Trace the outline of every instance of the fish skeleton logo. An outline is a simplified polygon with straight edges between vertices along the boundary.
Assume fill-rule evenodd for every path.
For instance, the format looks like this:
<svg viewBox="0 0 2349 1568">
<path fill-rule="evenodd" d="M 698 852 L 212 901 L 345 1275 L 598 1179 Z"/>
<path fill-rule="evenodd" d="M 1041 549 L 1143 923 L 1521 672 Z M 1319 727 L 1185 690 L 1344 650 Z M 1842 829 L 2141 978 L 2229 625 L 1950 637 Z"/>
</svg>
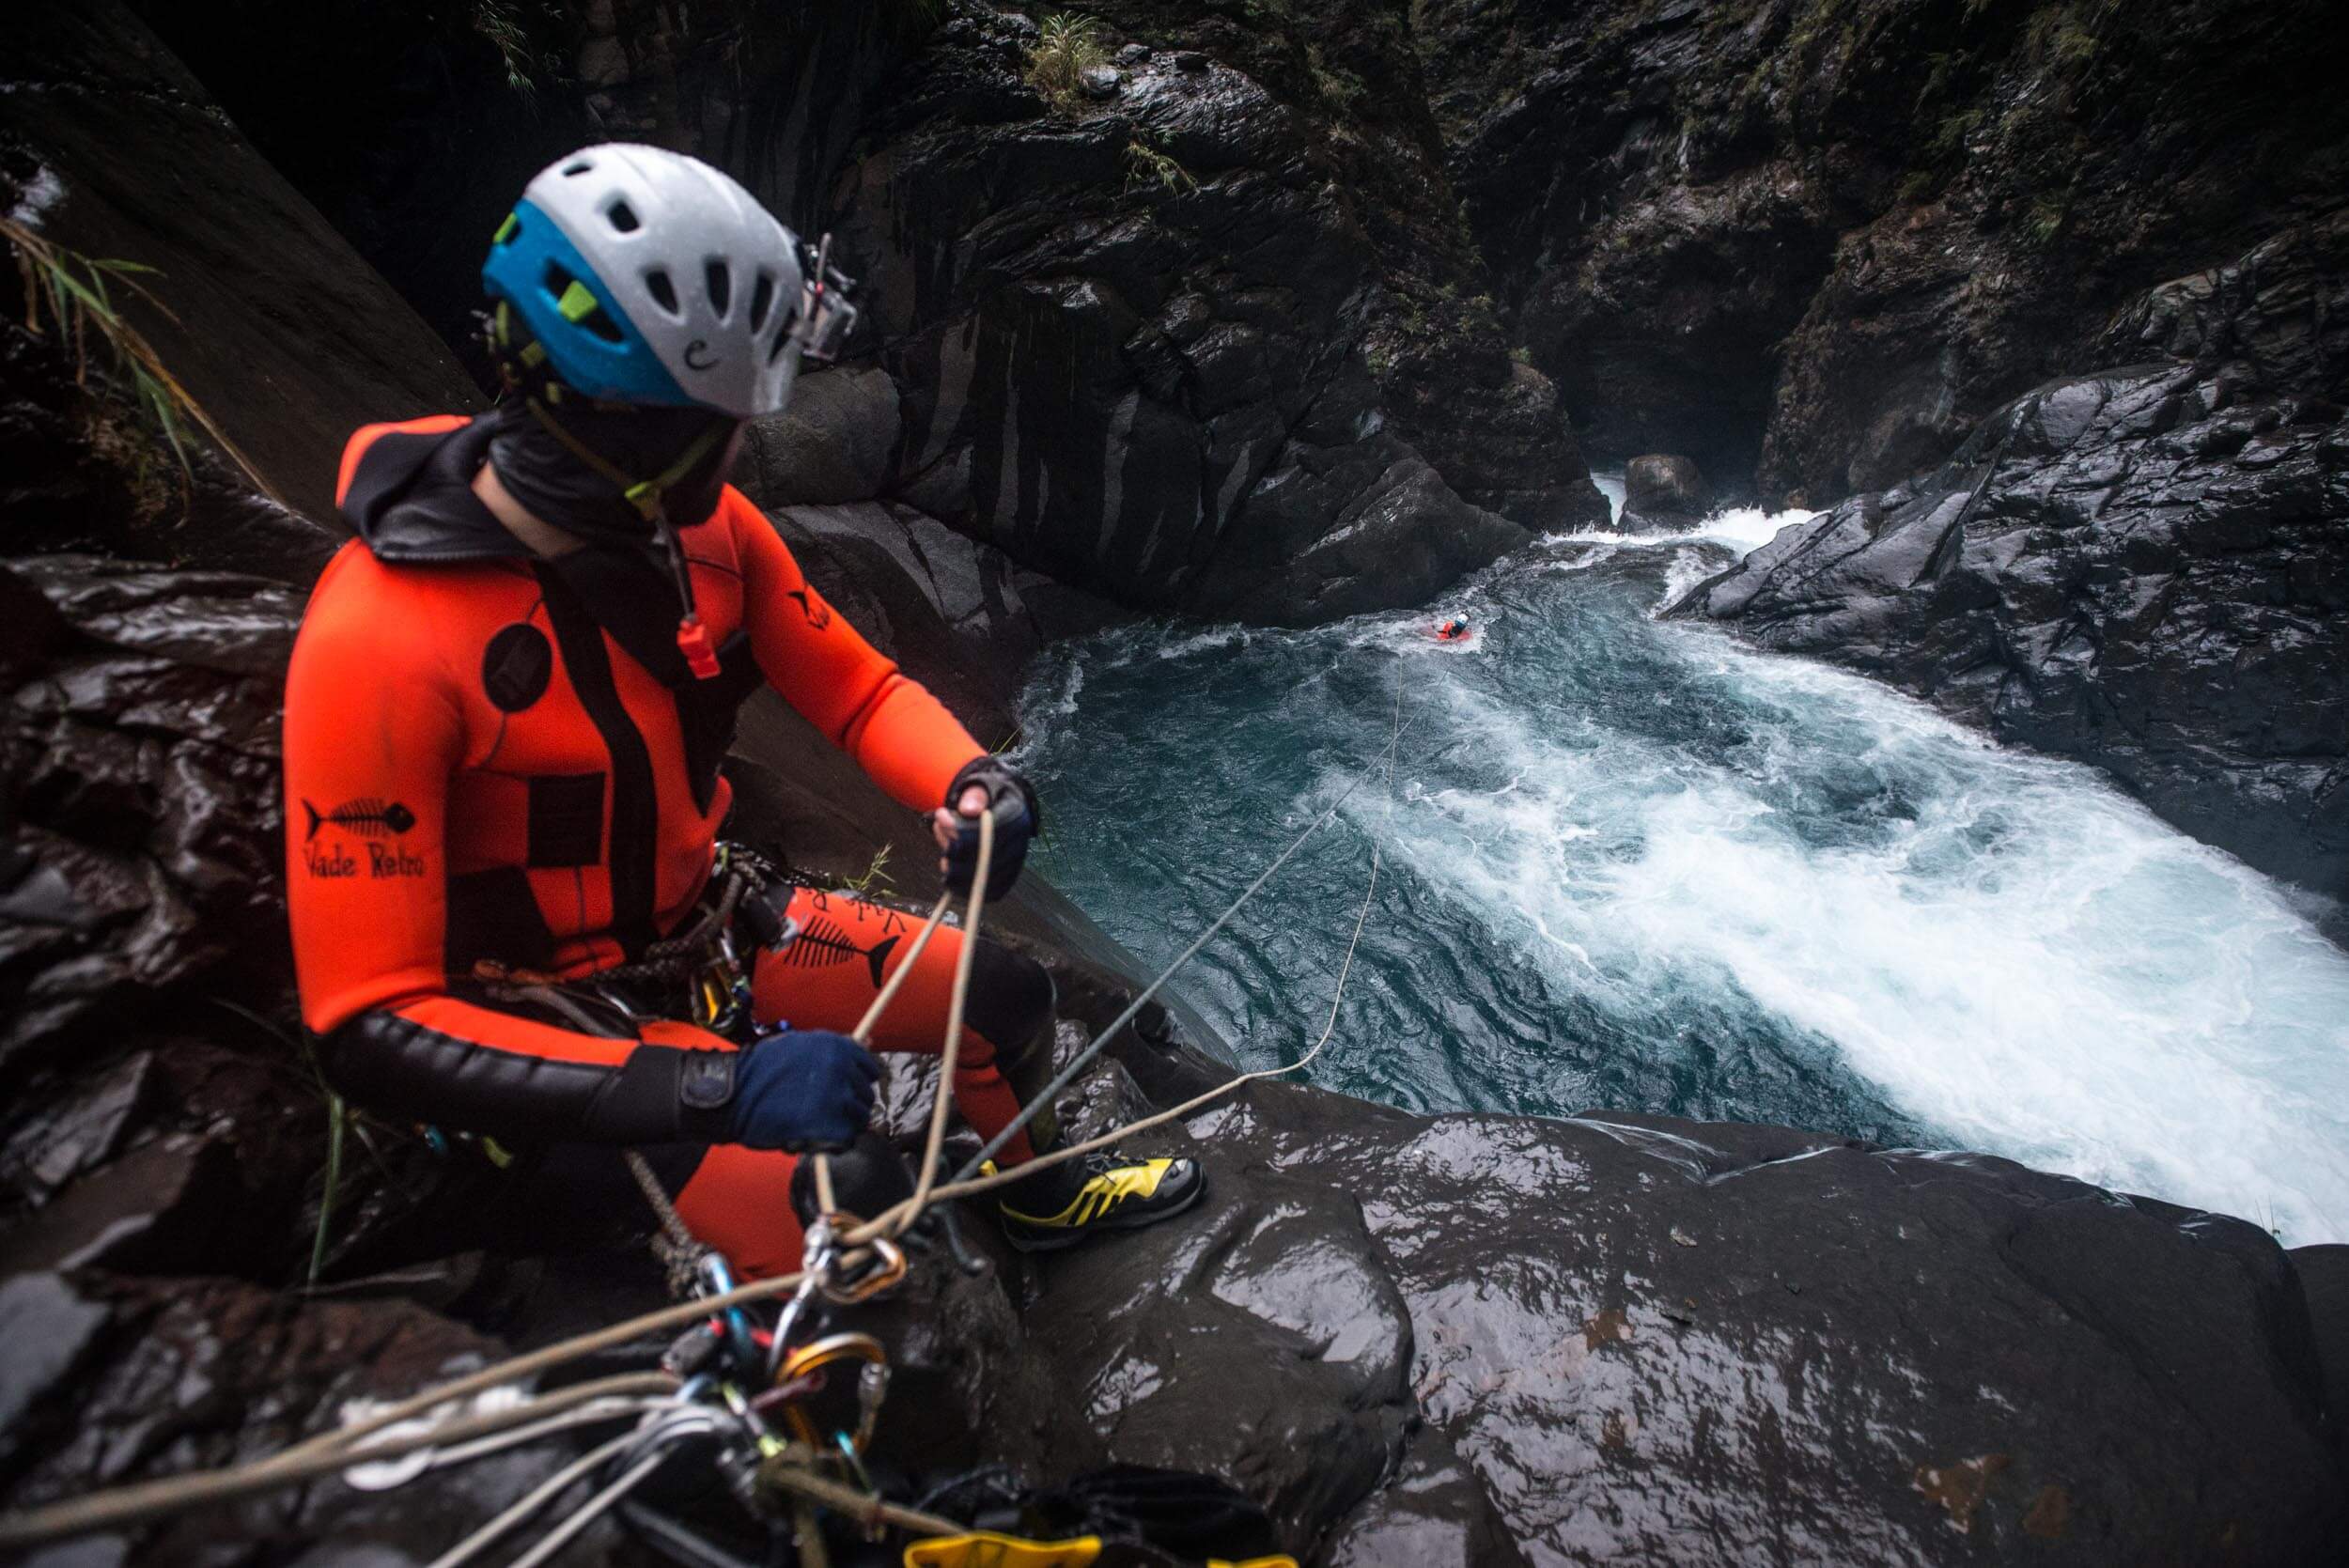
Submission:
<svg viewBox="0 0 2349 1568">
<path fill-rule="evenodd" d="M 324 814 L 305 799 L 303 803 L 309 819 L 304 843 L 316 838 L 322 826 L 330 823 L 366 838 L 380 838 L 405 833 L 416 825 L 416 815 L 401 802 L 364 797 L 346 801 Z"/>
<path fill-rule="evenodd" d="M 829 607 L 811 588 L 786 591 L 786 597 L 798 600 L 809 624 L 818 631 L 830 626 L 832 616 Z"/>
<path fill-rule="evenodd" d="M 863 957 L 868 966 L 875 988 L 882 984 L 886 961 L 903 939 L 891 935 L 868 949 L 858 946 L 840 924 L 818 915 L 780 953 L 783 963 L 794 967 L 823 968 Z"/>
</svg>

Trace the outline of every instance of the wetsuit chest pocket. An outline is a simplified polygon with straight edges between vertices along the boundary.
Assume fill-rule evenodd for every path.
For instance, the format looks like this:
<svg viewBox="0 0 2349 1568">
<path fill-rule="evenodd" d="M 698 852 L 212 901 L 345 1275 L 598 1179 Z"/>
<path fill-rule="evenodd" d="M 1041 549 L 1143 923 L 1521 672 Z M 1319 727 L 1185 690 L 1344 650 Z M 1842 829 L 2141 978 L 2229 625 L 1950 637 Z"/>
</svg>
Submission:
<svg viewBox="0 0 2349 1568">
<path fill-rule="evenodd" d="M 697 810 L 707 813 L 714 796 L 720 767 L 734 739 L 739 707 L 765 681 L 752 652 L 748 634 L 739 630 L 719 648 L 720 673 L 715 678 L 695 681 L 677 692 L 685 764 Z"/>
</svg>

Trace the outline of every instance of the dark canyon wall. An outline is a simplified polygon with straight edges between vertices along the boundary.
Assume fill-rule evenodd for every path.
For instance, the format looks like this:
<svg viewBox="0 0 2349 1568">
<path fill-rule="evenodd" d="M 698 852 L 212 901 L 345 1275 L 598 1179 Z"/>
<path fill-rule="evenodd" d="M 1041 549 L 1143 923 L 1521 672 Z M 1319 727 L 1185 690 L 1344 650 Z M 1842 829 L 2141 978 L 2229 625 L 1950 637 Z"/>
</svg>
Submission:
<svg viewBox="0 0 2349 1568">
<path fill-rule="evenodd" d="M 2098 349 L 2114 303 L 2163 280 L 2223 264 L 2290 225 L 2339 205 L 2349 185 L 2349 104 L 2336 87 L 2343 13 L 2320 0 L 1620 0 L 1603 5 L 1419 0 L 1413 21 L 1454 174 L 1517 338 L 1555 380 L 1594 452 L 1687 451 L 1719 477 L 1824 506 L 1857 489 L 1880 489 L 1946 457 L 1986 414 L 2044 379 L 2115 365 Z"/>
</svg>

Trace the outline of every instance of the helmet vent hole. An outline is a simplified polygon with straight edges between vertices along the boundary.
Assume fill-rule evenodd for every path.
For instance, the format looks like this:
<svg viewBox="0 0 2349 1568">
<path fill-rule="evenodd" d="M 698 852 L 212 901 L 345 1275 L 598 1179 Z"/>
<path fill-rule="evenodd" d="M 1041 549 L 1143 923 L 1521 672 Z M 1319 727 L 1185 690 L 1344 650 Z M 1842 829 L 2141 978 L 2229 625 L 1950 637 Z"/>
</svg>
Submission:
<svg viewBox="0 0 2349 1568">
<path fill-rule="evenodd" d="M 623 233 L 635 232 L 641 225 L 640 221 L 632 209 L 624 201 L 613 203 L 606 212 L 613 228 Z"/>
<path fill-rule="evenodd" d="M 682 314 L 672 280 L 665 270 L 656 269 L 647 272 L 645 275 L 646 287 L 662 310 L 674 317 L 681 318 Z"/>
<path fill-rule="evenodd" d="M 595 166 L 591 160 L 582 159 L 565 166 L 561 172 L 567 177 L 575 177 L 591 172 Z"/>
<path fill-rule="evenodd" d="M 621 327 L 604 310 L 593 291 L 558 262 L 549 259 L 543 273 L 543 285 L 560 317 L 604 342 L 616 345 L 627 341 Z"/>
<path fill-rule="evenodd" d="M 713 259 L 707 262 L 705 268 L 705 278 L 708 300 L 714 312 L 723 319 L 728 315 L 731 299 L 731 272 L 723 261 Z"/>
<path fill-rule="evenodd" d="M 763 330 L 776 295 L 776 284 L 772 274 L 762 269 L 757 275 L 751 302 L 748 321 L 749 330 L 754 334 Z"/>
<path fill-rule="evenodd" d="M 767 356 L 767 363 L 772 365 L 795 341 L 792 333 L 787 329 L 778 334 Z"/>
</svg>

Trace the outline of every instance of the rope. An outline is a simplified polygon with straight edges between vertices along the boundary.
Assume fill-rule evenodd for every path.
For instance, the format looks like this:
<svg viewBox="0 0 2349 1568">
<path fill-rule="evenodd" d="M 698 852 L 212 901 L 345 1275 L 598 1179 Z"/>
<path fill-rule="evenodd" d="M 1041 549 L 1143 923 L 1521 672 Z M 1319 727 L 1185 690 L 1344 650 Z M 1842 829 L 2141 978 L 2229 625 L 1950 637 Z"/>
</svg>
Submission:
<svg viewBox="0 0 2349 1568">
<path fill-rule="evenodd" d="M 911 1210 L 890 1235 L 898 1235 L 918 1218 L 926 1205 L 938 1173 L 954 1077 L 958 1063 L 968 988 L 977 948 L 992 858 L 995 825 L 991 809 L 980 814 L 977 854 L 966 920 L 951 991 L 941 1063 L 923 1162 L 913 1194 L 907 1202 Z"/>
<path fill-rule="evenodd" d="M 981 815 L 979 854 L 950 1001 L 938 1090 L 934 1099 L 923 1182 L 917 1187 L 917 1197 L 927 1189 L 942 1137 L 947 1095 L 959 1051 L 962 1017 L 991 861 L 994 826 L 991 812 Z M 913 973 L 917 962 L 941 926 L 952 903 L 952 892 L 941 893 L 914 940 L 850 1034 L 852 1039 L 868 1047 L 882 1017 Z M 829 1154 L 817 1153 L 814 1168 L 820 1212 L 826 1216 L 837 1212 Z"/>
<path fill-rule="evenodd" d="M 636 1441 L 636 1434 L 630 1432 L 614 1437 L 556 1471 L 521 1498 L 431 1562 L 428 1568 L 459 1568 L 498 1539 L 544 1507 L 550 1500 Z"/>
<path fill-rule="evenodd" d="M 516 1559 L 509 1568 L 535 1568 L 553 1556 L 666 1462 L 668 1455 L 665 1449 L 653 1452 L 575 1510 L 527 1552 Z"/>
<path fill-rule="evenodd" d="M 506 1410 L 444 1421 L 424 1432 L 404 1434 L 355 1448 L 356 1439 L 435 1406 L 506 1381 L 506 1363 L 397 1405 L 352 1426 L 247 1465 L 121 1487 L 25 1512 L 0 1515 L 0 1546 L 25 1546 L 64 1536 L 123 1527 L 204 1504 L 225 1501 L 428 1448 L 435 1448 L 535 1422 L 552 1412 L 623 1392 L 673 1392 L 677 1381 L 664 1373 L 624 1374 L 578 1385 Z M 708 1309 L 695 1303 L 696 1316 Z"/>
<path fill-rule="evenodd" d="M 764 884 L 763 868 L 745 855 L 730 859 L 725 883 L 719 898 L 688 931 L 647 947 L 640 961 L 599 975 L 676 979 L 700 956 L 711 936 L 730 922 L 743 893 L 754 884 Z M 628 1169 L 655 1214 L 667 1244 L 659 1250 L 674 1293 L 682 1296 L 690 1291 L 694 1265 L 710 1249 L 691 1232 L 640 1151 L 624 1150 Z M 861 1044 L 868 1044 L 879 1022 L 914 970 L 915 963 L 934 937 L 951 905 L 951 892 L 940 897 L 908 952 L 850 1034 Z M 823 1213 L 834 1211 L 829 1155 L 816 1156 L 815 1174 Z M 982 820 L 982 864 L 990 852 L 992 820 Z M 967 981 L 968 963 L 958 970 L 955 1001 L 958 1009 Z M 975 899 L 971 919 L 978 918 Z M 959 1033 L 950 1026 L 950 1038 Z"/>
<path fill-rule="evenodd" d="M 602 981 L 653 981 L 674 983 L 684 979 L 704 962 L 711 939 L 730 924 L 746 893 L 766 886 L 771 871 L 762 860 L 739 846 L 729 846 L 723 882 L 718 898 L 703 909 L 691 927 L 647 944 L 637 959 L 597 972 L 592 978 Z"/>
<path fill-rule="evenodd" d="M 424 1391 L 350 1425 L 319 1436 L 279 1456 L 283 1458 L 316 1452 L 338 1452 L 384 1427 L 502 1383 L 510 1382 L 662 1329 L 684 1327 L 728 1308 L 789 1294 L 805 1277 L 797 1273 L 752 1282 L 720 1294 L 661 1309 L 546 1346 Z"/>
<path fill-rule="evenodd" d="M 984 1161 L 1077 1077 L 1149 1000 L 1322 825 L 1331 819 L 1368 778 L 1359 779 L 1297 837 L 1200 937 L 1182 952 L 1024 1109 L 1020 1116 L 968 1160 L 946 1186 L 905 1201 L 838 1239 L 844 1251 L 884 1234 L 897 1234 L 917 1219 L 926 1203 L 979 1195 L 1013 1184 L 1039 1172 L 1108 1148 L 1128 1137 L 1175 1122 L 1246 1084 L 1298 1072 L 1315 1061 L 1332 1035 L 1345 987 L 1375 895 L 1383 852 L 1376 839 L 1368 888 L 1341 967 L 1329 1019 L 1320 1037 L 1300 1060 L 1285 1066 L 1243 1073 L 1181 1105 L 988 1176 L 973 1176 Z M 1393 761 L 1408 727 L 1402 721 L 1402 691 L 1398 680 L 1393 732 L 1379 759 L 1384 779 L 1392 789 Z"/>
<path fill-rule="evenodd" d="M 942 923 L 951 903 L 952 893 L 942 893 L 907 954 L 851 1032 L 851 1038 L 867 1046 L 881 1017 L 913 972 L 915 964 Z"/>
<path fill-rule="evenodd" d="M 839 1483 L 830 1481 L 793 1466 L 775 1462 L 761 1471 L 761 1480 L 871 1528 L 884 1524 L 926 1535 L 963 1534 L 970 1527 L 940 1516 L 895 1505 Z"/>
<path fill-rule="evenodd" d="M 703 1260 L 716 1250 L 702 1241 L 687 1226 L 643 1154 L 632 1147 L 623 1151 L 628 1169 L 656 1216 L 661 1234 L 653 1239 L 652 1250 L 662 1267 L 670 1295 L 681 1299 L 692 1295 Z"/>
</svg>

